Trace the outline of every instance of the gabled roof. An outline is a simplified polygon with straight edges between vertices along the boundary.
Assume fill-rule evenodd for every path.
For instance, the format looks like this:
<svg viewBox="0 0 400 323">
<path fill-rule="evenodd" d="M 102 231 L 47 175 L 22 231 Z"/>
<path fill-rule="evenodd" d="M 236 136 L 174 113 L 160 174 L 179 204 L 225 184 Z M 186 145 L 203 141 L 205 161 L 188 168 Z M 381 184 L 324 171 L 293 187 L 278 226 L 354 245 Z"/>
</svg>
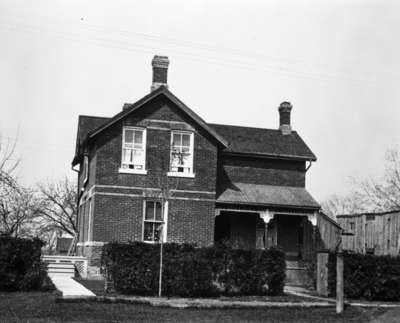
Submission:
<svg viewBox="0 0 400 323">
<path fill-rule="evenodd" d="M 78 126 L 76 146 L 75 151 L 75 155 L 71 165 L 75 166 L 79 161 L 79 157 L 82 152 L 82 148 L 87 137 L 89 132 L 99 127 L 109 120 L 111 118 L 92 116 L 80 115 L 78 119 Z"/>
<path fill-rule="evenodd" d="M 83 143 L 87 136 L 90 132 L 105 124 L 110 118 L 105 117 L 91 116 L 81 115 L 79 116 L 78 125 L 78 130 L 77 139 L 79 143 Z"/>
<path fill-rule="evenodd" d="M 222 137 L 212 128 L 199 116 L 188 107 L 173 94 L 164 86 L 160 86 L 159 88 L 152 92 L 147 95 L 129 107 L 125 107 L 125 109 L 110 119 L 103 125 L 93 131 L 89 133 L 89 137 L 92 138 L 112 125 L 125 117 L 141 107 L 146 103 L 161 95 L 163 95 L 173 102 L 175 105 L 183 111 L 201 127 L 219 142 L 222 146 L 226 147 L 228 142 Z"/>
<path fill-rule="evenodd" d="M 231 203 L 236 204 L 256 205 L 265 206 L 276 206 L 291 207 L 315 209 L 315 210 L 321 207 L 304 187 L 294 187 L 270 185 L 254 184 L 234 182 L 236 183 L 230 183 L 217 198 L 217 202 L 229 204 Z"/>
<path fill-rule="evenodd" d="M 111 118 L 88 116 L 79 116 L 77 140 L 75 157 L 72 163 L 73 165 L 77 164 L 82 153 L 82 148 L 87 140 L 94 137 L 112 125 L 121 120 L 150 101 L 161 95 L 163 95 L 171 101 L 221 144 L 224 154 L 237 154 L 247 156 L 281 158 L 316 161 L 316 157 L 295 130 L 288 135 L 283 135 L 280 130 L 237 126 L 207 123 L 199 116 L 188 107 L 166 88 L 162 86 L 147 95 L 135 103 L 131 104 L 125 104 L 123 110 Z"/>
<path fill-rule="evenodd" d="M 260 155 L 285 158 L 293 158 L 316 161 L 316 157 L 295 130 L 289 135 L 283 135 L 281 130 L 236 126 L 217 124 L 208 124 L 226 139 L 229 143 L 228 147 L 223 151 L 225 152 Z"/>
</svg>

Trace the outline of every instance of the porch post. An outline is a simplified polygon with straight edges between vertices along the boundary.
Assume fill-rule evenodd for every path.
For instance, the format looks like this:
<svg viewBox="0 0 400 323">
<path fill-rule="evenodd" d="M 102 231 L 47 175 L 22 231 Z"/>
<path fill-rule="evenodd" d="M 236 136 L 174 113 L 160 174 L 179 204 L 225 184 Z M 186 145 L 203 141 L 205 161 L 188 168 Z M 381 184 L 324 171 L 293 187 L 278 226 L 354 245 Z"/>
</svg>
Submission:
<svg viewBox="0 0 400 323">
<path fill-rule="evenodd" d="M 262 211 L 260 213 L 260 218 L 263 219 L 263 220 L 265 224 L 265 243 L 264 248 L 267 248 L 268 244 L 268 225 L 270 221 L 274 218 L 274 214 L 272 213 L 267 209 L 268 210 Z M 272 238 L 272 242 L 273 244 L 273 240 Z"/>
<path fill-rule="evenodd" d="M 307 215 L 307 217 L 309 221 L 312 225 L 312 233 L 311 242 L 312 244 L 310 249 L 311 253 L 309 256 L 312 257 L 313 253 L 317 250 L 316 241 L 317 220 L 317 216 L 318 212 L 314 212 L 314 213 Z"/>
</svg>

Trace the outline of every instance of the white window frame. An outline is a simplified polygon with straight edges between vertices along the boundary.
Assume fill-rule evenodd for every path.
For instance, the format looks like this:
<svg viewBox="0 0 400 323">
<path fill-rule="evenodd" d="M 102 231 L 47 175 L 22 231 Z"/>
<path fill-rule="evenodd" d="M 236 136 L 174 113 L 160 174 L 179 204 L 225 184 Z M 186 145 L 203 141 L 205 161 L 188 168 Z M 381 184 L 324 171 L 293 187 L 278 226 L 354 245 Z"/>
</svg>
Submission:
<svg viewBox="0 0 400 323">
<path fill-rule="evenodd" d="M 183 177 L 194 178 L 195 174 L 193 170 L 194 166 L 194 133 L 192 132 L 177 130 L 173 130 L 172 132 L 171 130 L 170 149 L 170 157 L 169 170 L 167 174 L 167 176 L 176 177 Z M 191 163 L 190 172 L 181 172 L 173 171 L 171 170 L 172 164 L 172 156 L 173 140 L 174 134 L 183 134 L 190 135 L 190 145 Z"/>
<path fill-rule="evenodd" d="M 163 210 L 161 201 L 156 199 L 147 199 L 143 201 L 143 211 L 142 232 L 142 241 L 146 243 L 156 244 L 161 242 L 159 241 L 149 240 L 145 240 L 144 232 L 145 230 L 145 224 L 146 222 L 155 223 L 161 223 L 162 227 L 162 239 L 163 243 L 167 243 L 167 236 L 168 214 L 168 201 L 164 201 L 164 210 Z M 158 203 L 160 203 L 161 207 L 161 212 L 162 220 L 150 220 L 146 220 L 146 214 L 147 202 Z M 156 212 L 156 208 L 154 208 L 154 212 Z M 154 214 L 154 219 L 155 219 L 155 215 Z"/>
<path fill-rule="evenodd" d="M 147 174 L 146 165 L 146 161 L 147 133 L 147 129 L 138 127 L 125 126 L 122 131 L 121 160 L 121 166 L 119 169 L 119 173 L 136 174 L 140 174 L 145 175 Z M 124 163 L 124 155 L 125 135 L 125 131 L 127 130 L 142 131 L 143 135 L 142 136 L 143 140 L 144 160 L 143 169 L 125 168 L 122 166 L 126 163 Z"/>
</svg>

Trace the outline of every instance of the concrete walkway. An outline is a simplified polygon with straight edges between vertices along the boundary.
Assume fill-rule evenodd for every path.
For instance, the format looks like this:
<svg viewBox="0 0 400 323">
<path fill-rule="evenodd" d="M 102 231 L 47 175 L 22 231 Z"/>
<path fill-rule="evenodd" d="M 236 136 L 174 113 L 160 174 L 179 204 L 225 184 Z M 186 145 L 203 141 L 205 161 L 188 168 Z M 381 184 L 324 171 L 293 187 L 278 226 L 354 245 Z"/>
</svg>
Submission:
<svg viewBox="0 0 400 323">
<path fill-rule="evenodd" d="M 297 296 L 316 300 L 323 301 L 331 303 L 336 303 L 336 299 L 332 298 L 316 296 L 315 294 L 304 288 L 298 287 L 285 286 L 284 291 L 285 293 Z M 352 306 L 363 307 L 371 307 L 392 308 L 400 308 L 400 302 L 376 302 L 372 301 L 354 300 L 345 300 L 345 304 Z"/>
<path fill-rule="evenodd" d="M 54 275 L 49 276 L 57 289 L 57 290 L 61 292 L 63 298 L 80 298 L 95 297 L 96 295 L 91 291 L 70 277 L 59 275 L 60 276 Z"/>
<path fill-rule="evenodd" d="M 313 301 L 309 302 L 299 301 L 301 302 L 268 301 L 258 301 L 254 300 L 250 301 L 233 301 L 214 299 L 200 299 L 153 297 L 131 296 L 121 296 L 116 297 L 112 296 L 98 296 L 89 298 L 91 301 L 117 303 L 147 304 L 153 306 L 160 307 L 158 306 L 167 307 L 178 308 L 182 309 L 187 308 L 258 308 L 263 307 L 268 308 L 275 307 L 282 308 L 295 307 L 299 308 L 322 307 L 330 307 L 334 304 L 327 302 L 319 302 Z M 62 297 L 67 301 L 79 300 L 81 298 L 67 297 Z"/>
</svg>

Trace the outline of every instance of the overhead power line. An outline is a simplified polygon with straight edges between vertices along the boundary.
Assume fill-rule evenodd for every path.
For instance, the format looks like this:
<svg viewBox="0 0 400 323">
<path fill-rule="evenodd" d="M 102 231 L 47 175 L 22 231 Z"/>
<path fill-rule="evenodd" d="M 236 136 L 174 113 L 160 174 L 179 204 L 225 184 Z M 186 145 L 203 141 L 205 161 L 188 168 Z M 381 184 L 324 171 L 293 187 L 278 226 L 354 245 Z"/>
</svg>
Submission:
<svg viewBox="0 0 400 323">
<path fill-rule="evenodd" d="M 123 51 L 154 54 L 156 52 L 168 50 L 168 54 L 172 54 L 183 57 L 190 60 L 222 67 L 230 67 L 248 70 L 273 72 L 290 77 L 304 78 L 325 81 L 335 81 L 340 80 L 349 82 L 362 83 L 371 85 L 375 85 L 375 81 L 351 77 L 346 74 L 313 72 L 299 69 L 287 62 L 275 61 L 260 54 L 253 54 L 229 49 L 170 38 L 165 38 L 160 36 L 133 32 L 124 30 L 114 31 L 114 32 L 131 36 L 131 34 L 133 39 L 135 35 L 149 39 L 153 44 L 148 45 L 130 41 L 82 34 L 79 32 L 63 31 L 47 27 L 60 27 L 56 24 L 49 24 L 41 26 L 36 24 L 29 24 L 17 22 L 8 22 L 2 21 L 0 25 L 4 28 L 11 30 L 19 30 L 24 32 L 45 34 L 51 37 L 98 46 L 109 49 L 115 49 Z M 96 32 L 107 33 L 104 29 L 95 25 L 85 24 L 83 29 L 92 29 Z M 239 58 L 223 56 L 218 56 L 221 51 L 233 51 L 232 56 L 237 55 Z M 167 48 L 157 45 L 161 42 L 167 42 Z M 193 49 L 200 49 L 194 52 Z M 83 28 L 80 24 L 79 28 Z"/>
</svg>

